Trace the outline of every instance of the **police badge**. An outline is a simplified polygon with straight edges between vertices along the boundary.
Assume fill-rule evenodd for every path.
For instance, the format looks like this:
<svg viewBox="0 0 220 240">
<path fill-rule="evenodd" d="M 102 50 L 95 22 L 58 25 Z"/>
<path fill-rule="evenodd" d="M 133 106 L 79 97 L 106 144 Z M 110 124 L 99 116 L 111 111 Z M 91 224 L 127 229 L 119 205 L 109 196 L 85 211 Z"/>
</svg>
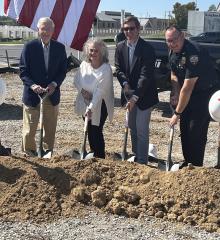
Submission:
<svg viewBox="0 0 220 240">
<path fill-rule="evenodd" d="M 191 55 L 189 59 L 192 64 L 195 65 L 197 64 L 199 60 L 198 55 L 192 55 L 192 57 Z"/>
<path fill-rule="evenodd" d="M 186 64 L 186 57 L 184 56 L 183 55 L 180 61 L 180 65 L 183 66 Z"/>
</svg>

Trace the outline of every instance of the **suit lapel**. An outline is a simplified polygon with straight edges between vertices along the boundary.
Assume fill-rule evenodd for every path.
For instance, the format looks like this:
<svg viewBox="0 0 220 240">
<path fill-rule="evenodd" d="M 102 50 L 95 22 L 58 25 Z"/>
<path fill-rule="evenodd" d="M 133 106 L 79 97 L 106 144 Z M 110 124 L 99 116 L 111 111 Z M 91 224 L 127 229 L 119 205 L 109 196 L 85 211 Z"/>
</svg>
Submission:
<svg viewBox="0 0 220 240">
<path fill-rule="evenodd" d="M 140 41 L 140 37 L 135 48 L 134 55 L 133 56 L 132 63 L 130 67 L 130 73 L 131 73 L 137 60 L 140 55 L 140 44 L 141 46 Z"/>
<path fill-rule="evenodd" d="M 52 65 L 53 55 L 54 51 L 52 50 L 54 46 L 53 42 L 54 43 L 51 39 L 50 44 L 49 55 L 48 70 L 48 74 L 50 72 Z"/>
</svg>

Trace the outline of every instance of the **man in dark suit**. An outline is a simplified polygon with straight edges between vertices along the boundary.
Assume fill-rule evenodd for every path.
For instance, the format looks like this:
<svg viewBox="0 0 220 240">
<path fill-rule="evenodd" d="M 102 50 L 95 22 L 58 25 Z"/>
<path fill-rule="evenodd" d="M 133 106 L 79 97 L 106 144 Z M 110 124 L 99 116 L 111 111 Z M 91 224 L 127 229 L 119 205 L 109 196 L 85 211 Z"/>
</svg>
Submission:
<svg viewBox="0 0 220 240">
<path fill-rule="evenodd" d="M 20 77 L 23 82 L 24 87 L 23 94 L 23 136 L 22 147 L 23 151 L 30 155 L 34 156 L 37 155 L 36 150 L 35 136 L 39 119 L 40 111 L 40 100 L 39 96 L 47 91 L 48 96 L 45 100 L 43 106 L 43 123 L 44 127 L 43 146 L 46 151 L 53 151 L 57 121 L 58 111 L 58 105 L 60 101 L 60 87 L 66 75 L 67 61 L 65 46 L 51 39 L 54 31 L 54 23 L 50 18 L 46 17 L 44 18 L 40 18 L 37 25 L 38 29 L 39 39 L 33 40 L 26 44 L 23 49 L 20 60 Z"/>
<path fill-rule="evenodd" d="M 153 47 L 141 38 L 139 36 L 140 24 L 137 18 L 132 15 L 124 20 L 123 28 L 126 38 L 127 39 L 117 45 L 115 55 L 116 76 L 119 81 L 123 91 L 122 98 L 122 106 L 125 102 L 123 97 L 132 93 L 132 96 L 127 100 L 126 107 L 129 112 L 129 119 L 128 124 L 130 129 L 132 146 L 132 150 L 136 157 L 136 162 L 143 164 L 147 164 L 148 160 L 149 130 L 149 125 L 152 107 L 154 105 L 158 102 L 158 95 L 154 78 L 155 54 Z"/>
</svg>

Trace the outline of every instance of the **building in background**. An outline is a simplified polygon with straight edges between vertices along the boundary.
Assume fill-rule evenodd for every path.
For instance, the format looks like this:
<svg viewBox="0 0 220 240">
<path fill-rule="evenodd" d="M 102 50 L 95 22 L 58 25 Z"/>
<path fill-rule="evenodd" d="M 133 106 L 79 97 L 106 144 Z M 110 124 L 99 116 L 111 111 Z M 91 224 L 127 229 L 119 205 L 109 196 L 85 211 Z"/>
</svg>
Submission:
<svg viewBox="0 0 220 240">
<path fill-rule="evenodd" d="M 122 21 L 121 17 L 122 11 L 101 11 L 100 13 L 96 13 L 96 16 L 89 37 L 98 36 L 114 36 L 120 31 L 121 25 L 121 21 Z M 18 26 L 0 25 L 0 40 L 11 39 L 30 39 L 38 37 L 37 32 L 29 28 L 22 26 Z M 169 19 L 161 19 L 154 17 L 149 18 L 139 18 L 141 26 L 142 33 L 154 33 L 157 31 L 164 30 L 169 24 Z M 129 16 L 133 16 L 133 13 L 123 11 L 124 18 Z"/>
<path fill-rule="evenodd" d="M 37 37 L 38 35 L 39 34 L 35 31 L 27 27 L 21 26 L 14 26 L 4 25 L 0 25 L 0 40 L 3 39 L 3 40 L 8 39 L 32 39 Z"/>
<path fill-rule="evenodd" d="M 162 30 L 166 29 L 167 26 L 169 26 L 169 19 L 162 19 L 154 17 L 150 17 L 152 18 L 139 18 L 140 23 L 141 27 L 141 30 Z"/>
<path fill-rule="evenodd" d="M 188 11 L 188 22 L 187 31 L 189 34 L 194 35 L 194 36 L 204 32 L 215 32 L 219 31 L 220 33 L 220 12 L 216 11 L 215 12 L 205 11 L 207 12 L 199 11 Z"/>
</svg>

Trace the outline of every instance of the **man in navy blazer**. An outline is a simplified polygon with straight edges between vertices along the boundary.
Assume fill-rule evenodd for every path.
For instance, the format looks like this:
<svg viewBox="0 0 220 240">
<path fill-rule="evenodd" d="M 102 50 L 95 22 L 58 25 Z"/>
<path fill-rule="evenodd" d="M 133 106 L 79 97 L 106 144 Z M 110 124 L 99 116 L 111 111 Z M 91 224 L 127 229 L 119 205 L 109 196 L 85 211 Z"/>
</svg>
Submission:
<svg viewBox="0 0 220 240">
<path fill-rule="evenodd" d="M 149 130 L 149 125 L 152 107 L 153 106 L 158 103 L 158 96 L 155 79 L 154 80 L 155 57 L 154 48 L 141 38 L 139 36 L 140 24 L 137 18 L 132 15 L 124 20 L 123 28 L 126 38 L 124 41 L 119 43 L 116 48 L 115 57 L 116 76 L 123 90 L 121 98 L 122 106 L 126 103 L 126 107 L 129 112 L 129 117 L 128 124 L 130 129 L 132 146 L 132 150 L 136 157 L 136 162 L 143 164 L 147 164 L 148 160 Z M 126 102 L 125 96 L 129 96 Z"/>
<path fill-rule="evenodd" d="M 20 60 L 20 77 L 23 82 L 24 87 L 23 94 L 23 134 L 22 149 L 29 155 L 36 155 L 36 150 L 35 136 L 39 120 L 40 110 L 40 100 L 39 95 L 47 92 L 48 96 L 44 101 L 43 108 L 44 114 L 43 112 L 44 120 L 43 118 L 44 131 L 43 144 L 45 151 L 53 151 L 57 121 L 58 111 L 58 105 L 60 101 L 60 87 L 66 75 L 67 63 L 67 57 L 64 45 L 51 39 L 54 31 L 54 23 L 49 17 L 39 18 L 37 26 L 38 27 L 39 39 L 33 40 L 24 45 Z"/>
</svg>

